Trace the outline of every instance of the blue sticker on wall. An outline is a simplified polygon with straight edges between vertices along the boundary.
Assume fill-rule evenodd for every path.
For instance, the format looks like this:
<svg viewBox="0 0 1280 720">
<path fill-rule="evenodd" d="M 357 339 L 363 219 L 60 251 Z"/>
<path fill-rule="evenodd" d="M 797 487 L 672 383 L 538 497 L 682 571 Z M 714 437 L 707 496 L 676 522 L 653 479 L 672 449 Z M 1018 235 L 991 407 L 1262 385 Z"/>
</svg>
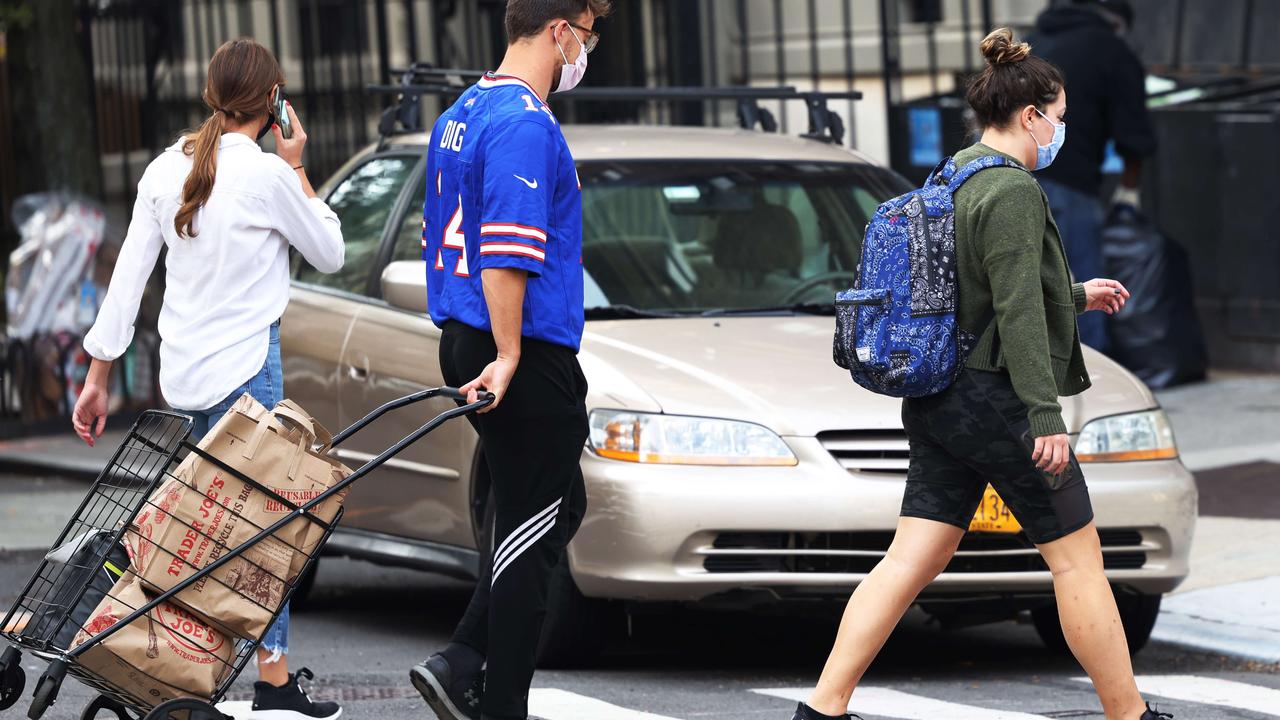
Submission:
<svg viewBox="0 0 1280 720">
<path fill-rule="evenodd" d="M 1121 174 L 1124 170 L 1124 160 L 1116 150 L 1114 140 L 1109 140 L 1105 149 L 1104 160 L 1100 170 L 1104 174 Z"/>
<path fill-rule="evenodd" d="M 909 108 L 908 113 L 908 126 L 910 142 L 910 161 L 912 165 L 931 168 L 939 163 L 943 158 L 942 124 L 940 111 L 936 108 Z"/>
</svg>

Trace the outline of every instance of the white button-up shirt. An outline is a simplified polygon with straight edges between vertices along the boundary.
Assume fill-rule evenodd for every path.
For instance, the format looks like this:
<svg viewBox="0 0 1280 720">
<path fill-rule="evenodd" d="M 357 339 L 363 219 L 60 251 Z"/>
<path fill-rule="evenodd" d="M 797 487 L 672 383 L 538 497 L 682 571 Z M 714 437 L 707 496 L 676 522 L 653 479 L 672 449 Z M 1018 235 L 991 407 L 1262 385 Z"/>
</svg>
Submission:
<svg viewBox="0 0 1280 720">
<path fill-rule="evenodd" d="M 267 356 L 270 326 L 286 311 L 290 289 L 288 248 L 292 244 L 318 271 L 335 272 L 344 264 L 344 246 L 338 217 L 321 199 L 305 197 L 295 171 L 277 155 L 263 152 L 251 138 L 237 132 L 221 136 L 213 192 L 194 218 L 195 238 L 180 236 L 174 225 L 184 183 L 192 167 L 192 157 L 183 154 L 181 139 L 149 164 L 140 181 L 132 218 L 97 320 L 84 339 L 85 350 L 96 359 L 116 360 L 131 344 L 140 300 L 161 248 L 166 246 L 164 299 L 157 326 L 160 336 L 160 384 L 165 400 L 176 409 L 203 410 L 214 406 L 262 370 Z"/>
</svg>

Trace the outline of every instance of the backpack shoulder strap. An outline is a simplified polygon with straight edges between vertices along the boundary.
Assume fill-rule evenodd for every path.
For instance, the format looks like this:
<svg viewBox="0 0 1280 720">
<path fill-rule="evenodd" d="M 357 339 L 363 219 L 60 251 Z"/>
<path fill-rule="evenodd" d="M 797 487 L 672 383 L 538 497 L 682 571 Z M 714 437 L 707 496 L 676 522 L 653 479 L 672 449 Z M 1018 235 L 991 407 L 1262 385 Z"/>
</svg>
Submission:
<svg viewBox="0 0 1280 720">
<path fill-rule="evenodd" d="M 984 170 L 997 167 L 1014 167 L 1030 174 L 1026 168 L 1019 164 L 999 155 L 981 157 L 956 170 L 947 183 L 949 192 L 954 196 L 961 186 L 976 174 Z M 977 338 L 980 339 L 990 331 L 995 321 L 994 305 L 985 311 L 979 320 Z"/>
<path fill-rule="evenodd" d="M 981 157 L 972 161 L 956 171 L 948 180 L 948 191 L 954 195 L 964 183 L 981 171 L 996 167 L 1013 167 L 1029 173 L 1022 165 L 999 155 Z"/>
<path fill-rule="evenodd" d="M 947 185 L 956 172 L 956 166 L 953 157 L 949 156 L 941 160 L 929 174 L 924 184 L 924 188 L 933 185 Z"/>
</svg>

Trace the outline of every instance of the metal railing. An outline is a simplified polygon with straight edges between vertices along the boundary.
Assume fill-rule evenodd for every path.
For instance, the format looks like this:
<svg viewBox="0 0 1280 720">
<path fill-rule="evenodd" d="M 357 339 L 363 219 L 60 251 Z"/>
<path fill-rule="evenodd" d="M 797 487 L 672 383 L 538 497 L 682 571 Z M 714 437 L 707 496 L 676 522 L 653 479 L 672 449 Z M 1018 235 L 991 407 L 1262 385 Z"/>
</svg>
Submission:
<svg viewBox="0 0 1280 720">
<path fill-rule="evenodd" d="M 393 81 L 390 69 L 421 61 L 440 67 L 493 67 L 504 48 L 503 0 L 83 0 L 84 52 L 92 64 L 99 140 L 108 195 L 128 199 L 146 161 L 206 115 L 200 99 L 207 60 L 222 41 L 239 36 L 254 36 L 278 54 L 288 80 L 286 92 L 297 100 L 311 135 L 308 156 L 317 178 L 324 177 L 364 144 L 377 140 L 377 117 L 390 99 L 367 94 L 367 85 Z M 868 103 L 841 105 L 850 146 L 881 147 L 894 110 L 916 97 L 950 92 L 964 74 L 981 66 L 975 46 L 991 25 L 1010 24 L 1025 30 L 1050 0 L 861 0 L 625 0 L 601 26 L 606 38 L 591 59 L 591 86 L 785 85 L 827 91 L 864 92 Z M 1280 19 L 1280 4 L 1250 0 L 1131 0 L 1137 12 L 1135 43 L 1155 70 L 1189 79 L 1211 73 L 1251 75 L 1280 71 L 1280 60 L 1261 30 Z M 565 120 L 734 125 L 734 102 L 710 99 L 705 103 L 663 103 L 624 100 L 608 104 L 564 104 Z M 802 132 L 808 122 L 800 108 L 787 113 L 780 102 L 773 105 L 783 132 Z M 1205 13 L 1213 13 L 1213 33 L 1203 33 Z M 439 109 L 431 100 L 422 109 L 429 115 Z"/>
</svg>

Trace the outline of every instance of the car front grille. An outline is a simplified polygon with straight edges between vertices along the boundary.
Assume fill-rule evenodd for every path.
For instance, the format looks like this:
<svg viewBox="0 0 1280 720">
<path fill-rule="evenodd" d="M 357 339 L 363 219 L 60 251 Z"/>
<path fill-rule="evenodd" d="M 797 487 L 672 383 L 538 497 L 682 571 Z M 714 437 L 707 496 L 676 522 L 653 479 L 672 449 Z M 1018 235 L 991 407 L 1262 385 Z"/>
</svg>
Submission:
<svg viewBox="0 0 1280 720">
<path fill-rule="evenodd" d="M 711 546 L 699 551 L 705 555 L 703 567 L 709 573 L 811 573 L 864 574 L 870 572 L 885 554 L 893 537 L 891 530 L 857 532 L 790 533 L 784 532 L 727 532 L 718 534 Z M 1047 567 L 1032 543 L 1022 534 L 1013 535 L 969 534 L 963 539 L 955 556 L 944 573 L 1008 573 L 1046 571 Z M 1106 569 L 1137 569 L 1143 567 L 1148 559 L 1141 531 L 1130 529 L 1099 530 Z"/>
<path fill-rule="evenodd" d="M 876 473 L 894 476 L 904 476 L 907 472 L 909 456 L 908 442 L 904 430 L 892 431 L 834 431 L 818 433 L 818 440 L 829 453 L 849 472 Z"/>
</svg>

